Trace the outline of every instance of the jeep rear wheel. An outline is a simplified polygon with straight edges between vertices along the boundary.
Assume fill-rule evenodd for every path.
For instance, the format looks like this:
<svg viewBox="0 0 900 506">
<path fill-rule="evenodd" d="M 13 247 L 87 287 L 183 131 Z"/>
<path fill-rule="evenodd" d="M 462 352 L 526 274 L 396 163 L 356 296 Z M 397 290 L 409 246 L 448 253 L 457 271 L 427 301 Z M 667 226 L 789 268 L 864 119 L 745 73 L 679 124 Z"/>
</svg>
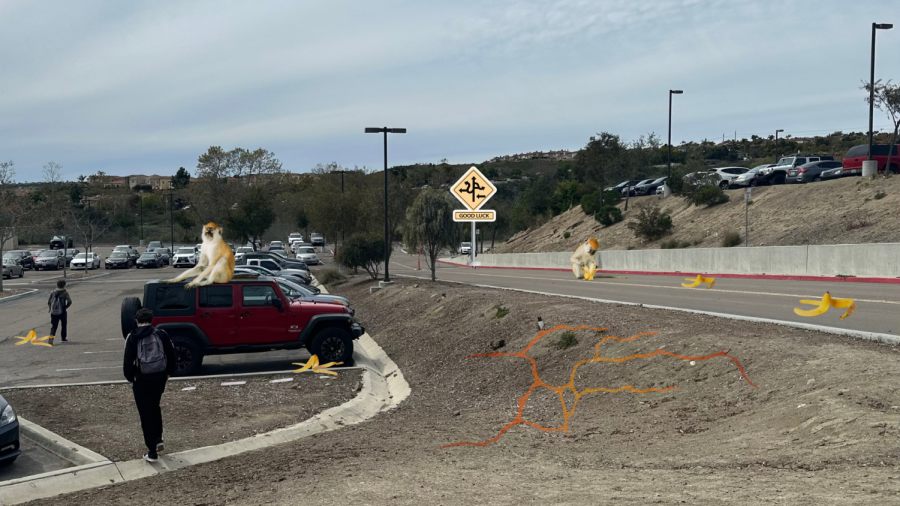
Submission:
<svg viewBox="0 0 900 506">
<path fill-rule="evenodd" d="M 136 327 L 135 317 L 138 310 L 142 309 L 142 305 L 140 299 L 136 297 L 125 297 L 122 302 L 120 314 L 121 322 L 121 327 L 123 338 L 127 338 L 128 334 L 133 331 Z"/>
<path fill-rule="evenodd" d="M 314 337 L 308 347 L 311 354 L 317 355 L 320 363 L 337 362 L 343 362 L 343 365 L 349 365 L 352 358 L 353 350 L 353 342 L 351 336 L 345 331 L 336 327 L 329 327 L 318 332 Z"/>
<path fill-rule="evenodd" d="M 200 347 L 195 340 L 184 336 L 172 336 L 172 342 L 176 359 L 176 364 L 174 376 L 188 376 L 198 373 L 202 365 L 203 357 L 203 353 Z"/>
</svg>

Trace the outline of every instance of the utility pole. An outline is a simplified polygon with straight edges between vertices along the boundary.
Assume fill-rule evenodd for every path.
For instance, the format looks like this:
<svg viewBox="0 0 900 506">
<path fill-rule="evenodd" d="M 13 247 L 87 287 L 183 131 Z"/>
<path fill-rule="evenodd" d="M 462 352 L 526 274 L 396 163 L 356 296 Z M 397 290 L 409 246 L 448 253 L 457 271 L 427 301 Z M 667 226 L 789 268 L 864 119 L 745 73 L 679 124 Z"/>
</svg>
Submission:
<svg viewBox="0 0 900 506">
<path fill-rule="evenodd" d="M 171 251 L 175 252 L 174 247 L 174 225 L 173 216 L 174 198 L 174 194 L 171 192 L 167 194 L 170 201 L 170 222 L 171 244 Z"/>
<path fill-rule="evenodd" d="M 374 128 L 366 127 L 365 133 L 384 133 L 384 225 L 385 247 L 385 270 L 384 283 L 390 283 L 389 268 L 389 262 L 391 243 L 391 239 L 389 235 L 388 210 L 388 155 L 387 151 L 388 141 L 388 133 L 406 133 L 406 128 L 390 128 L 386 127 L 378 128 Z"/>
<path fill-rule="evenodd" d="M 144 245 L 143 219 L 143 211 L 142 206 L 143 198 L 143 194 L 141 191 L 140 196 L 140 246 L 143 247 Z"/>
<path fill-rule="evenodd" d="M 681 94 L 684 92 L 681 90 L 669 90 L 669 107 L 668 130 L 668 143 L 667 166 L 667 177 L 671 178 L 671 134 L 672 112 L 672 94 Z M 601 188 L 601 204 L 602 202 L 602 186 Z"/>
<path fill-rule="evenodd" d="M 879 28 L 887 30 L 893 28 L 893 24 L 882 24 L 872 23 L 871 52 L 870 77 L 869 118 L 868 152 L 867 161 L 872 161 L 873 131 L 873 118 L 875 77 L 875 59 L 876 37 L 876 32 Z M 889 150 L 894 148 L 889 146 Z M 875 171 L 877 174 L 877 166 Z"/>
</svg>

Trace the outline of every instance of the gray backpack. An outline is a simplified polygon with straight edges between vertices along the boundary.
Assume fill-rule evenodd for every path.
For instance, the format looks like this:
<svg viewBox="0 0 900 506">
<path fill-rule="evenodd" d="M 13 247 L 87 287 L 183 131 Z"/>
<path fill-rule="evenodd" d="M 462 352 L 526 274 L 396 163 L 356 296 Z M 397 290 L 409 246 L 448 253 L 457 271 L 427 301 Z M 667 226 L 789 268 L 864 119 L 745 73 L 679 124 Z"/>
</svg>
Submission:
<svg viewBox="0 0 900 506">
<path fill-rule="evenodd" d="M 137 360 L 141 373 L 145 375 L 156 374 L 167 371 L 167 362 L 162 341 L 154 331 L 137 343 Z"/>
<path fill-rule="evenodd" d="M 56 316 L 63 314 L 64 310 L 60 291 L 56 291 L 53 295 L 52 301 L 50 307 L 50 314 Z"/>
</svg>

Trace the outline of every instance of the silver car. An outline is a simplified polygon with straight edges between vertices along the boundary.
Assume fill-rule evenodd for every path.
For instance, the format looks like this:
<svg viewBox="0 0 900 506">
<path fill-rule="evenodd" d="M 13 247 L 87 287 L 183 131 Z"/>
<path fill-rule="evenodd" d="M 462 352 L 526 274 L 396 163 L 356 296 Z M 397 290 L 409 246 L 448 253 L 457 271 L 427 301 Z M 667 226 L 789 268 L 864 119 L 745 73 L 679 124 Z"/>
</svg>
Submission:
<svg viewBox="0 0 900 506">
<path fill-rule="evenodd" d="M 318 265 L 321 263 L 317 256 L 314 248 L 310 246 L 304 246 L 297 248 L 295 259 L 304 261 L 308 265 Z"/>
<path fill-rule="evenodd" d="M 771 167 L 774 167 L 774 164 L 765 164 L 754 167 L 747 172 L 738 176 L 738 177 L 732 180 L 732 185 L 737 186 L 750 186 L 755 187 L 760 184 L 758 178 L 760 170 Z"/>
<path fill-rule="evenodd" d="M 11 258 L 3 258 L 2 261 L 2 277 L 10 279 L 15 276 L 21 278 L 24 276 L 24 268 L 18 260 Z"/>
<path fill-rule="evenodd" d="M 61 269 L 66 265 L 65 255 L 62 250 L 49 250 L 49 249 L 40 253 L 35 259 L 35 270 L 43 270 L 52 269 L 56 270 Z"/>
</svg>

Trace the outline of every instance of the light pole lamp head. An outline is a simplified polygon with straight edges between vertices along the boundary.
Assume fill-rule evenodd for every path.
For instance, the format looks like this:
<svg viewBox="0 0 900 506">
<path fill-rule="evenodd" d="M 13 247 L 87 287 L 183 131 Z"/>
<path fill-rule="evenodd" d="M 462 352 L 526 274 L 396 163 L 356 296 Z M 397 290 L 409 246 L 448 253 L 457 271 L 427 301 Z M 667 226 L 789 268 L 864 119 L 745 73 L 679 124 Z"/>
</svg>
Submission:
<svg viewBox="0 0 900 506">
<path fill-rule="evenodd" d="M 383 129 L 381 128 L 366 127 L 365 129 L 365 133 L 379 133 L 383 132 Z"/>
<path fill-rule="evenodd" d="M 683 94 L 683 90 L 670 90 L 670 94 Z"/>
<path fill-rule="evenodd" d="M 888 30 L 893 28 L 893 24 L 887 24 L 885 23 L 881 24 L 877 24 L 873 23 L 873 25 L 875 29 L 879 29 Z"/>
<path fill-rule="evenodd" d="M 780 133 L 785 131 L 782 129 L 778 129 L 777 128 L 776 133 Z"/>
</svg>

